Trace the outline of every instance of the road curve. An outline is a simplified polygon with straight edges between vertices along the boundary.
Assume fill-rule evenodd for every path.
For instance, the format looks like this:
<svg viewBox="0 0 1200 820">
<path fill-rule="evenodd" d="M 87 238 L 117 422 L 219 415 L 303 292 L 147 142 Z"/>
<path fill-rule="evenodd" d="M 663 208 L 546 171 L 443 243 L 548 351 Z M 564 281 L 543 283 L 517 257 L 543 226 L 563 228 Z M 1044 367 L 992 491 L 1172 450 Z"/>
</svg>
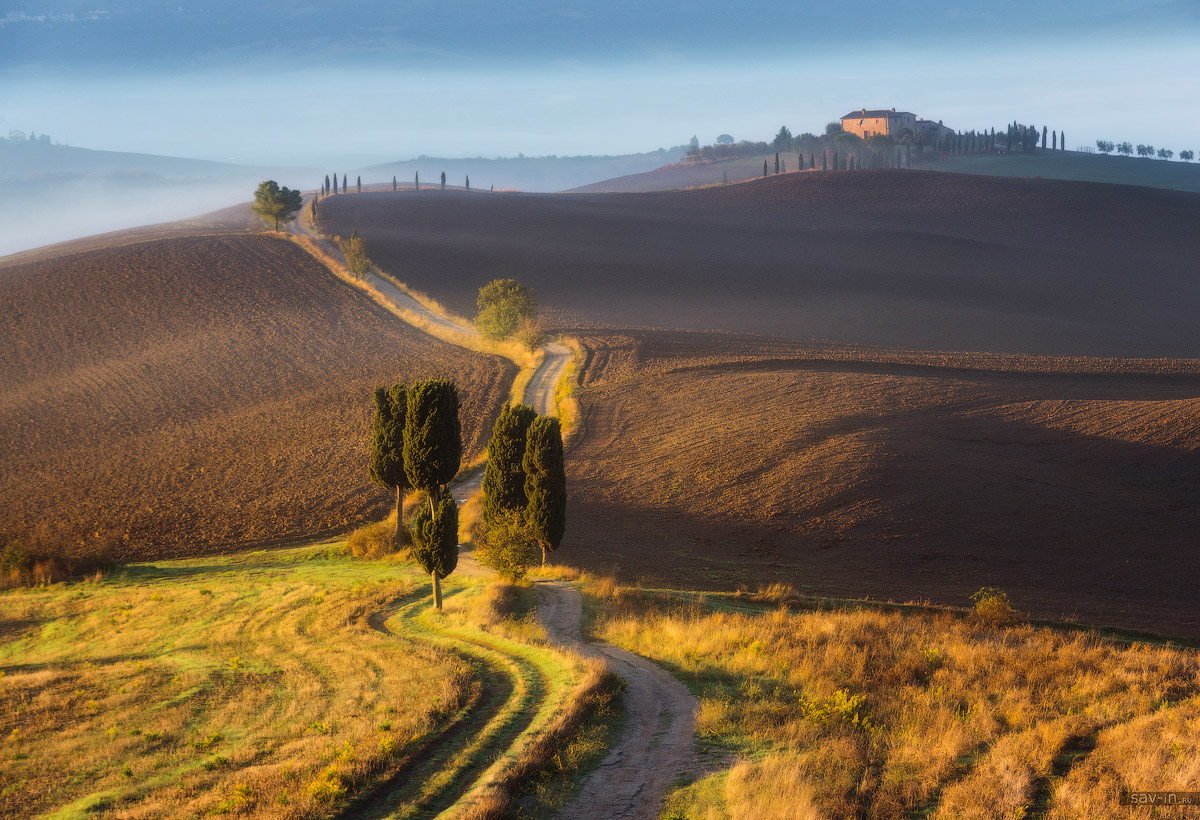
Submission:
<svg viewBox="0 0 1200 820">
<path fill-rule="evenodd" d="M 625 732 L 597 769 L 588 776 L 575 800 L 557 815 L 563 820 L 651 820 L 658 817 L 666 789 L 682 775 L 700 770 L 693 742 L 697 702 L 684 685 L 659 666 L 642 657 L 605 643 L 583 642 L 580 631 L 582 609 L 579 591 L 556 581 L 538 583 L 538 616 L 553 641 L 584 656 L 601 658 L 628 684 L 622 703 L 629 719 Z"/>
<path fill-rule="evenodd" d="M 542 362 L 532 376 L 524 391 L 523 402 L 542 415 L 555 415 L 557 411 L 555 396 L 557 386 L 571 357 L 571 350 L 558 342 L 547 342 L 542 348 L 544 355 Z"/>
</svg>

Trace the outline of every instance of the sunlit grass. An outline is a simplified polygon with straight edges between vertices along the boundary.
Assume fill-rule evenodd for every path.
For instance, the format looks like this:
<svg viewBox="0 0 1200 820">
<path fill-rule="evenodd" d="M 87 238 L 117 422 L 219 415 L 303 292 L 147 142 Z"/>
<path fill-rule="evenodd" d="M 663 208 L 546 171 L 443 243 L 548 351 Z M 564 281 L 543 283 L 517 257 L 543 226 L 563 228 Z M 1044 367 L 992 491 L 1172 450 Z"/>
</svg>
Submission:
<svg viewBox="0 0 1200 820">
<path fill-rule="evenodd" d="M 317 548 L 130 567 L 103 580 L 6 593 L 0 597 L 0 734 L 5 762 L 0 769 L 0 815 L 18 817 L 54 810 L 55 817 L 76 817 L 106 807 L 130 818 L 235 814 L 247 817 L 318 817 L 330 815 L 337 802 L 372 783 L 470 697 L 472 674 L 468 663 L 437 648 L 373 630 L 364 619 L 412 589 L 398 565 L 385 562 L 353 562 Z"/>
<path fill-rule="evenodd" d="M 673 794 L 668 816 L 694 818 L 915 817 L 1025 817 L 1035 806 L 1055 817 L 1118 816 L 1121 789 L 1200 789 L 1197 737 L 1200 726 L 1200 660 L 1194 650 L 1111 641 L 1090 635 L 1019 624 L 997 625 L 977 616 L 867 608 L 803 612 L 756 606 L 741 599 L 625 592 L 608 581 L 590 585 L 596 636 L 656 660 L 682 678 L 700 698 L 697 728 L 699 744 L 740 757 L 734 766 Z M 760 600 L 787 598 L 785 589 L 766 589 Z"/>
</svg>

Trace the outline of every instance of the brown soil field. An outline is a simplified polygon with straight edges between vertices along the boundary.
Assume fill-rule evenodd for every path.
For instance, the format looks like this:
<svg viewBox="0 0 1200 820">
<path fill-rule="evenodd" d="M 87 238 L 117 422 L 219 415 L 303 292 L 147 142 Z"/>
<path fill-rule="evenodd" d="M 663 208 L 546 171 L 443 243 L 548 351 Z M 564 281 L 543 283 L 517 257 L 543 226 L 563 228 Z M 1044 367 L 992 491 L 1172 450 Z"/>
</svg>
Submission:
<svg viewBox="0 0 1200 820">
<path fill-rule="evenodd" d="M 463 397 L 464 446 L 472 454 L 481 452 L 514 373 L 508 362 L 446 345 L 408 327 L 363 294 L 347 286 L 291 242 L 266 236 L 228 235 L 162 239 L 26 262 L 0 263 L 0 352 L 0 538 L 26 538 L 82 552 L 110 544 L 121 558 L 149 558 L 213 552 L 338 531 L 385 511 L 390 499 L 366 479 L 373 388 L 380 383 L 431 376 L 453 377 Z"/>
<path fill-rule="evenodd" d="M 347 235 L 357 228 L 376 263 L 409 285 L 429 293 L 457 312 L 472 315 L 477 288 L 499 275 L 516 277 L 539 292 L 550 325 L 571 329 L 605 327 L 712 330 L 912 348 L 1096 356 L 1197 356 L 1200 349 L 1194 318 L 1200 310 L 1198 194 L 1128 186 L 906 171 L 865 171 L 845 173 L 796 173 L 717 188 L 656 193 L 543 195 L 400 191 L 335 197 L 322 203 L 319 221 L 326 232 Z"/>
<path fill-rule="evenodd" d="M 696 333 L 641 332 L 588 336 L 580 390 L 581 428 L 569 453 L 569 532 L 558 554 L 565 562 L 653 584 L 715 589 L 785 581 L 810 594 L 970 605 L 969 595 L 987 584 L 1007 590 L 1015 606 L 1034 615 L 1200 638 L 1200 506 L 1200 362 L 941 354 L 815 345 Z"/>
</svg>

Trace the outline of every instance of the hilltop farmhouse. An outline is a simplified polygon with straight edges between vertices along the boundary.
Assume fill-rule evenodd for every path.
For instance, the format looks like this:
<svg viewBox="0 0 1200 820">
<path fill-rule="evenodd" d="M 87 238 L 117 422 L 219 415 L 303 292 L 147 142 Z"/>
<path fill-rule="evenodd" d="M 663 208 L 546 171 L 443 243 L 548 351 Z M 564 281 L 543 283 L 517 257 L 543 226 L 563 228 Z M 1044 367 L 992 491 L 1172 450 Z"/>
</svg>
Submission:
<svg viewBox="0 0 1200 820">
<path fill-rule="evenodd" d="M 906 129 L 914 136 L 920 136 L 923 132 L 933 143 L 954 132 L 939 121 L 935 122 L 918 117 L 910 112 L 899 112 L 894 108 L 887 110 L 870 110 L 866 108 L 851 112 L 840 119 L 844 132 L 855 134 L 864 139 L 876 135 L 900 137 Z"/>
</svg>

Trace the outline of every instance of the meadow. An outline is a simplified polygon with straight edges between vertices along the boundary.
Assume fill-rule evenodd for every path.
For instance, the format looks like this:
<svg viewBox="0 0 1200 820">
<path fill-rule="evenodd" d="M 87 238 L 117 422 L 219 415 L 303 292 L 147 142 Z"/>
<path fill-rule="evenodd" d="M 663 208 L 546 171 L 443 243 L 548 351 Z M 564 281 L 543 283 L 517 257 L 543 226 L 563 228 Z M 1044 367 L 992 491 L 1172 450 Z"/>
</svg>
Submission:
<svg viewBox="0 0 1200 820">
<path fill-rule="evenodd" d="M 388 494 L 370 484 L 366 472 L 373 391 L 377 385 L 435 375 L 453 378 L 461 390 L 466 458 L 480 454 L 515 370 L 507 360 L 446 345 L 402 323 L 367 296 L 345 286 L 323 266 L 289 241 L 265 236 L 192 236 L 131 243 L 0 267 L 0 341 L 6 352 L 0 371 L 5 388 L 0 407 L 0 538 L 22 540 L 31 549 L 70 555 L 102 552 L 116 560 L 188 555 L 338 532 L 387 511 Z"/>
<path fill-rule="evenodd" d="M 312 547 L 136 565 L 90 580 L 0 593 L 0 736 L 6 762 L 0 774 L 0 816 L 152 818 L 222 816 L 283 818 L 364 817 L 427 817 L 447 809 L 475 818 L 544 817 L 570 799 L 575 774 L 596 763 L 614 719 L 616 690 L 600 664 L 586 664 L 551 647 L 528 613 L 528 594 L 463 572 L 446 579 L 446 611 L 431 612 L 428 579 L 397 555 L 373 561 L 350 558 L 343 542 Z"/>
<path fill-rule="evenodd" d="M 1003 604 L 976 615 L 855 604 L 828 609 L 780 584 L 743 595 L 708 595 L 624 589 L 603 578 L 587 582 L 593 635 L 655 660 L 685 682 L 700 699 L 696 741 L 709 756 L 735 756 L 734 764 L 682 786 L 669 796 L 662 816 L 674 820 L 795 820 L 834 817 L 889 818 L 1084 818 L 1129 816 L 1119 802 L 1123 791 L 1200 789 L 1200 663 L 1195 650 L 1143 643 L 1113 642 L 1094 635 L 1031 626 L 1011 616 Z M 1183 817 L 1188 809 L 1154 809 L 1140 816 Z"/>
</svg>

